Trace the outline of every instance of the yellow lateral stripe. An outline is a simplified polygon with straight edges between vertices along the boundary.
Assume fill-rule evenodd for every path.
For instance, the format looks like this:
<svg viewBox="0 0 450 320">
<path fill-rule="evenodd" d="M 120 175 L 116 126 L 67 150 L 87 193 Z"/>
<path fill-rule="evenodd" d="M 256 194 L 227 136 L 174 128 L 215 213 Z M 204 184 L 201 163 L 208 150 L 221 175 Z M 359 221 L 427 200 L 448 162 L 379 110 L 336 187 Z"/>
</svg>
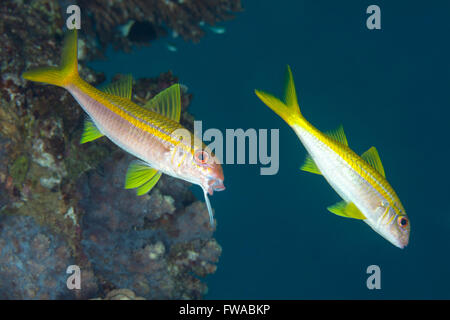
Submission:
<svg viewBox="0 0 450 320">
<path fill-rule="evenodd" d="M 165 134 L 159 130 L 152 127 L 145 123 L 139 117 L 135 118 L 131 116 L 115 105 L 108 99 L 107 94 L 93 87 L 89 84 L 80 78 L 73 84 L 76 86 L 82 91 L 98 102 L 100 103 L 111 111 L 118 115 L 134 126 L 155 136 L 165 141 L 170 143 L 175 146 L 179 146 L 180 141 L 172 138 L 171 134 Z M 183 149 L 192 153 L 193 155 L 194 151 L 191 148 L 181 143 Z M 124 99 L 126 102 L 136 108 L 141 108 L 137 105 L 130 101 Z M 142 108 L 142 114 L 149 113 L 152 112 Z M 113 97 L 120 101 L 121 97 Z M 121 105 L 126 109 L 127 105 Z M 177 123 L 172 123 L 174 124 L 181 128 Z M 168 119 L 166 120 L 169 122 L 172 120 Z M 150 116 L 152 114 L 147 114 Z"/>
<path fill-rule="evenodd" d="M 388 183 L 386 179 L 381 176 L 381 174 L 361 160 L 363 160 L 348 147 L 342 144 L 338 145 L 338 143 L 314 127 L 308 122 L 304 120 L 298 123 L 300 125 L 313 136 L 332 150 L 337 154 L 357 173 L 380 193 L 383 197 L 390 200 L 390 204 L 394 207 L 393 203 L 396 202 L 400 203 L 398 197 Z M 369 175 L 365 174 L 366 171 Z"/>
</svg>

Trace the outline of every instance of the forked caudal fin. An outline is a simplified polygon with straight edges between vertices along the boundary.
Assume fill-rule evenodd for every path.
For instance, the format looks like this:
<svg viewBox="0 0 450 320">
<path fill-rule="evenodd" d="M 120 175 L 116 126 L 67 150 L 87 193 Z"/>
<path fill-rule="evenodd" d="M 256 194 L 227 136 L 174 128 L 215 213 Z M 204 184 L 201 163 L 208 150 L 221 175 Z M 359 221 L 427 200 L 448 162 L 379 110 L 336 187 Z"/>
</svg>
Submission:
<svg viewBox="0 0 450 320">
<path fill-rule="evenodd" d="M 74 79 L 78 77 L 77 45 L 77 30 L 73 29 L 66 32 L 64 40 L 61 63 L 59 67 L 41 67 L 23 73 L 22 77 L 28 80 L 33 81 L 56 85 L 59 86 L 64 87 L 73 82 Z"/>
<path fill-rule="evenodd" d="M 255 90 L 256 95 L 269 107 L 290 125 L 296 122 L 303 117 L 302 117 L 298 103 L 294 82 L 291 70 L 289 66 L 287 66 L 285 85 L 285 95 L 284 102 L 277 98 L 271 94 L 259 90 Z"/>
</svg>

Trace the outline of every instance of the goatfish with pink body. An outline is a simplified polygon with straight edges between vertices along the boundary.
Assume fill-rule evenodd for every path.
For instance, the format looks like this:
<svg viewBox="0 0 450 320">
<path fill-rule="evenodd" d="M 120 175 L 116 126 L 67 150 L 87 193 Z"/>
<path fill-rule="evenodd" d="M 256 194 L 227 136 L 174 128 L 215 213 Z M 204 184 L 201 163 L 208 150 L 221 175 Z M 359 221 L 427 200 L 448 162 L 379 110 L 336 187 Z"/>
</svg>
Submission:
<svg viewBox="0 0 450 320">
<path fill-rule="evenodd" d="M 410 230 L 410 224 L 404 208 L 397 195 L 386 179 L 384 169 L 376 148 L 372 147 L 360 156 L 350 149 L 342 127 L 332 132 L 325 134 L 321 132 L 308 122 L 301 113 L 298 103 L 292 73 L 288 66 L 287 71 L 284 102 L 270 94 L 256 89 L 255 94 L 269 107 L 291 126 L 309 153 L 301 169 L 308 172 L 322 175 L 343 200 L 327 208 L 331 212 L 340 216 L 362 220 L 383 237 L 399 248 L 403 248 L 408 245 Z"/>
<path fill-rule="evenodd" d="M 220 162 L 203 143 L 200 139 L 196 137 L 179 123 L 181 111 L 181 99 L 180 84 L 175 84 L 156 95 L 143 106 L 139 106 L 131 101 L 132 81 L 131 76 L 126 76 L 99 91 L 79 77 L 78 71 L 77 50 L 77 32 L 75 29 L 67 32 L 64 42 L 61 65 L 57 67 L 44 67 L 25 72 L 22 76 L 28 80 L 50 84 L 62 87 L 68 90 L 87 114 L 81 144 L 106 136 L 114 143 L 127 152 L 139 159 L 132 162 L 127 171 L 125 179 L 125 189 L 136 189 L 138 195 L 147 194 L 155 185 L 163 173 L 199 185 L 203 189 L 211 225 L 213 225 L 213 212 L 208 198 L 208 194 L 212 195 L 214 191 L 224 190 L 224 176 Z"/>
</svg>

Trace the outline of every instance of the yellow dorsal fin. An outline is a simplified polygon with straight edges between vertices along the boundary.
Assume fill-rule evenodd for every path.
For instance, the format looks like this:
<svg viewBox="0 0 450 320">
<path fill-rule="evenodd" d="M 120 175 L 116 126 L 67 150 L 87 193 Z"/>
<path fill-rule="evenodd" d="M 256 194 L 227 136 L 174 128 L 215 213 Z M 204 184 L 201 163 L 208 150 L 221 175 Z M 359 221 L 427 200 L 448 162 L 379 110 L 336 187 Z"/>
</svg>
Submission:
<svg viewBox="0 0 450 320">
<path fill-rule="evenodd" d="M 337 129 L 330 131 L 326 132 L 325 134 L 329 137 L 342 144 L 346 146 L 348 146 L 348 142 L 342 125 L 337 128 Z"/>
<path fill-rule="evenodd" d="M 361 220 L 365 220 L 366 218 L 356 206 L 355 204 L 351 202 L 347 203 L 346 201 L 341 201 L 331 206 L 327 207 L 327 210 L 337 215 L 349 218 L 359 219 Z"/>
<path fill-rule="evenodd" d="M 385 177 L 385 172 L 380 158 L 377 149 L 374 147 L 372 147 L 369 149 L 360 156 L 364 160 L 384 177 Z"/>
<path fill-rule="evenodd" d="M 181 121 L 180 120 L 181 112 L 181 103 L 180 84 L 175 84 L 159 93 L 145 104 L 143 107 L 149 109 L 177 122 Z"/>
<path fill-rule="evenodd" d="M 132 80 L 133 82 L 132 75 L 128 74 L 120 77 L 118 80 L 111 83 L 102 88 L 101 90 L 106 93 L 124 98 L 131 100 L 132 92 Z"/>
<path fill-rule="evenodd" d="M 161 176 L 161 172 L 151 167 L 147 164 L 141 161 L 132 161 L 129 166 L 126 174 L 125 185 L 125 189 L 132 189 L 136 188 L 137 196 L 143 195 L 149 192 L 157 183 Z"/>
<path fill-rule="evenodd" d="M 104 134 L 100 132 L 100 131 L 89 117 L 87 117 L 84 123 L 84 129 L 80 142 L 82 144 L 95 140 L 103 136 L 104 136 Z"/>
<path fill-rule="evenodd" d="M 308 172 L 321 175 L 322 174 L 312 158 L 309 154 L 306 157 L 304 164 L 302 165 L 300 169 Z"/>
</svg>

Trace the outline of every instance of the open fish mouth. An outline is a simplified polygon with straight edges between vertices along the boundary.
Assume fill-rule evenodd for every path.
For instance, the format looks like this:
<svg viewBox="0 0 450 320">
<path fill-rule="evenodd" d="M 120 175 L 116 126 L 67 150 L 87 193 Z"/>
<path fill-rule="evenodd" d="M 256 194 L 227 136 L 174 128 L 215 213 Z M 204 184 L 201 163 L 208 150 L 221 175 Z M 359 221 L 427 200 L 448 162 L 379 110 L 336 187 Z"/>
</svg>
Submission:
<svg viewBox="0 0 450 320">
<path fill-rule="evenodd" d="M 212 195 L 214 191 L 221 191 L 225 190 L 225 187 L 222 180 L 218 179 L 211 179 L 208 183 L 209 185 L 208 192 L 211 196 Z"/>
</svg>

